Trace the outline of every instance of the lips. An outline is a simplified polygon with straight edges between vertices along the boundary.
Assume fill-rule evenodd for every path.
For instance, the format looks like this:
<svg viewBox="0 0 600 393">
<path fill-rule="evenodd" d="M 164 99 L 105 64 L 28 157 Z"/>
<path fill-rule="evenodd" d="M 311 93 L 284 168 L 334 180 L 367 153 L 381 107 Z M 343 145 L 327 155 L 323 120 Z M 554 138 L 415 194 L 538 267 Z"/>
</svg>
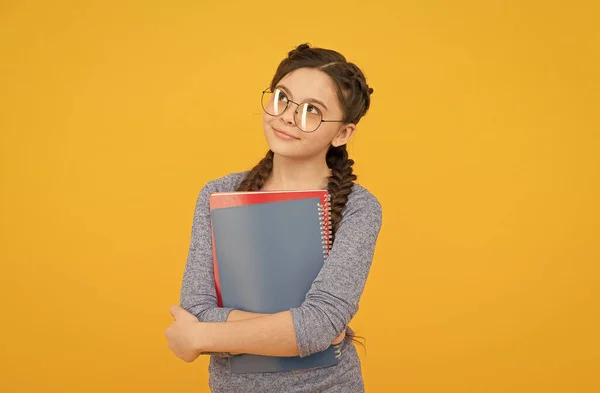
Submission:
<svg viewBox="0 0 600 393">
<path fill-rule="evenodd" d="M 301 139 L 297 137 L 290 133 L 279 129 L 274 128 L 272 129 L 276 132 L 278 132 L 294 139 Z"/>
</svg>

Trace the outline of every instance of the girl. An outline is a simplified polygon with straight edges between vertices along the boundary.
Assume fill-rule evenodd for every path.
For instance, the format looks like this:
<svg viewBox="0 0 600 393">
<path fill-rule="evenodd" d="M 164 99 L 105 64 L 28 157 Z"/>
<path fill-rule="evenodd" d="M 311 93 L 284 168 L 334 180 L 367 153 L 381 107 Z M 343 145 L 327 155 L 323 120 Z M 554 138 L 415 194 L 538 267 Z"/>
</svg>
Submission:
<svg viewBox="0 0 600 393">
<path fill-rule="evenodd" d="M 180 306 L 170 307 L 175 320 L 166 332 L 170 349 L 179 357 L 188 362 L 195 360 L 203 352 L 211 353 L 209 385 L 213 392 L 265 392 L 364 392 L 361 368 L 349 323 L 355 314 L 369 272 L 382 218 L 381 207 L 376 197 L 363 187 L 354 183 L 353 160 L 348 158 L 346 145 L 353 135 L 359 121 L 369 108 L 372 89 L 368 86 L 361 70 L 335 51 L 302 44 L 290 52 L 280 64 L 270 85 L 262 94 L 264 132 L 270 149 L 264 158 L 250 171 L 230 174 L 207 183 L 200 192 L 194 215 L 191 244 L 183 278 Z M 301 306 L 278 314 L 264 315 L 218 307 L 214 282 L 209 205 L 209 197 L 212 192 L 240 191 L 317 189 L 327 187 L 331 196 L 334 242 L 326 261 Z M 272 356 L 308 356 L 340 342 L 342 350 L 340 362 L 334 366 L 276 373 L 231 374 L 226 357 L 236 352 Z"/>
</svg>

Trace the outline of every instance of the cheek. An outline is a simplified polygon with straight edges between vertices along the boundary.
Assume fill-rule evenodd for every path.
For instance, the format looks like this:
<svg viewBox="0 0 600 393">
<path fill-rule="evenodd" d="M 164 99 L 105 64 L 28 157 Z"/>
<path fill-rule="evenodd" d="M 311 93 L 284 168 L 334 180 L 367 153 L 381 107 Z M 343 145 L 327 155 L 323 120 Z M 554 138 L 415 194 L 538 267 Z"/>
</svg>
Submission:
<svg viewBox="0 0 600 393">
<path fill-rule="evenodd" d="M 324 148 L 330 145 L 335 135 L 335 130 L 328 127 L 321 127 L 314 132 L 305 135 L 305 139 L 307 143 L 312 147 L 319 150 Z"/>
<path fill-rule="evenodd" d="M 263 114 L 263 129 L 265 133 L 269 133 L 268 132 L 270 128 L 270 124 L 272 123 L 273 119 L 273 117 L 266 114 Z"/>
</svg>

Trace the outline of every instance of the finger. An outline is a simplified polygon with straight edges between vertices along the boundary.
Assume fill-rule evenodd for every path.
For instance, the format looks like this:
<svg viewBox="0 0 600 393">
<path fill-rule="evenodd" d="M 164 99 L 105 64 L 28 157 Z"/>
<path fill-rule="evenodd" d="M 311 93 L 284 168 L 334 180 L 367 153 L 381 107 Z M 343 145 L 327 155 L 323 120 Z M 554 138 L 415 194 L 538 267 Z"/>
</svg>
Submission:
<svg viewBox="0 0 600 393">
<path fill-rule="evenodd" d="M 174 305 L 170 307 L 170 312 L 172 316 L 176 319 L 180 313 L 182 309 L 183 310 L 180 306 L 176 305 Z"/>
<path fill-rule="evenodd" d="M 185 309 L 181 307 L 177 306 L 172 306 L 175 308 L 174 312 L 174 316 L 176 321 L 182 321 L 199 322 L 198 318 Z"/>
</svg>

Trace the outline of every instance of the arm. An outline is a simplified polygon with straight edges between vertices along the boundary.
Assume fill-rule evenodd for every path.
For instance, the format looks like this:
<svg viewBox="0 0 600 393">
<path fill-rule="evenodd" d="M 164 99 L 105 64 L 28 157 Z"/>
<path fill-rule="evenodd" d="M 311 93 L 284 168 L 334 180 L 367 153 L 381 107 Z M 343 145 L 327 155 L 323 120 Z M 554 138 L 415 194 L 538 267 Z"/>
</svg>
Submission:
<svg viewBox="0 0 600 393">
<path fill-rule="evenodd" d="M 228 319 L 227 317 L 227 322 L 233 322 L 245 320 L 255 318 L 267 316 L 270 314 L 263 314 L 248 312 L 238 310 L 234 310 L 229 313 Z M 346 328 L 344 331 L 332 341 L 331 345 L 336 345 L 342 342 L 346 335 Z"/>
<path fill-rule="evenodd" d="M 198 324 L 196 335 L 198 348 L 208 352 L 225 352 L 235 354 L 243 353 L 270 356 L 299 356 L 291 314 L 289 311 L 279 313 L 230 322 L 207 324 Z"/>
<path fill-rule="evenodd" d="M 193 221 L 191 239 L 188 256 L 184 272 L 180 298 L 181 307 L 197 317 L 200 322 L 225 322 L 232 308 L 218 308 L 215 286 L 212 247 L 209 200 L 210 193 L 217 191 L 210 181 L 202 188 L 197 199 Z"/>
<path fill-rule="evenodd" d="M 215 352 L 247 353 L 272 356 L 306 356 L 324 350 L 341 335 L 358 309 L 358 305 L 371 265 L 375 245 L 381 225 L 381 206 L 372 194 L 360 195 L 363 200 L 355 202 L 354 206 L 344 215 L 332 249 L 324 265 L 309 291 L 303 304 L 298 308 L 275 314 L 240 320 L 232 316 L 232 322 L 200 326 L 197 332 L 199 346 L 208 351 Z"/>
<path fill-rule="evenodd" d="M 232 310 L 227 318 L 227 322 L 233 322 L 250 319 L 270 315 L 268 314 L 262 314 L 249 312 L 238 310 Z"/>
</svg>

